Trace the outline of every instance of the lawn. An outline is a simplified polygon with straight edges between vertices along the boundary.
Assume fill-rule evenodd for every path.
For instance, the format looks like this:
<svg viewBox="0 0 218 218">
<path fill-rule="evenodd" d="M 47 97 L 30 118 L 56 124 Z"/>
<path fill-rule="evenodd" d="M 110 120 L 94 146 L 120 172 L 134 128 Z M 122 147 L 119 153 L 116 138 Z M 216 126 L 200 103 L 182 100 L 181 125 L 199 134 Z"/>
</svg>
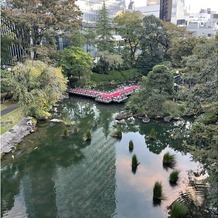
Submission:
<svg viewBox="0 0 218 218">
<path fill-rule="evenodd" d="M 13 105 L 14 103 L 15 102 L 8 101 L 4 101 L 4 103 L 1 103 L 1 111 Z"/>
<path fill-rule="evenodd" d="M 6 132 L 15 126 L 24 116 L 22 112 L 21 108 L 18 108 L 16 109 L 11 112 L 0 117 L 1 127 L 1 132 L 0 134 L 2 134 Z"/>
</svg>

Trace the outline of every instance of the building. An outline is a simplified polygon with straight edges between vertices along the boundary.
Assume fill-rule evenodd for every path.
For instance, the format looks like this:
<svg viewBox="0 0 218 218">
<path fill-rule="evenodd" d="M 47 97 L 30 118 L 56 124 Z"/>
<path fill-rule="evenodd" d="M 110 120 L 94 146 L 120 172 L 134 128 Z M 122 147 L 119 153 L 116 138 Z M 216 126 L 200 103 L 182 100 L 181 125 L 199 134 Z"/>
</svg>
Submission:
<svg viewBox="0 0 218 218">
<path fill-rule="evenodd" d="M 184 18 L 185 14 L 185 5 L 184 0 L 147 0 L 146 6 L 140 7 L 135 7 L 134 10 L 139 11 L 141 11 L 143 15 L 153 15 L 158 18 L 159 18 L 164 21 L 171 22 L 175 24 L 177 24 L 177 20 L 182 19 Z"/>
<path fill-rule="evenodd" d="M 98 14 L 99 12 L 102 8 L 104 1 L 110 18 L 113 18 L 120 13 L 125 10 L 125 0 L 106 0 L 108 1 L 100 0 L 78 0 L 77 3 L 77 4 L 79 7 L 83 14 L 83 25 L 85 25 L 89 24 L 89 26 L 95 26 L 95 24 L 98 18 Z"/>
<path fill-rule="evenodd" d="M 210 7 L 206 9 L 201 9 L 199 13 L 195 13 L 191 14 L 184 19 L 186 20 L 182 23 L 179 24 L 184 27 L 191 32 L 196 36 L 198 37 L 202 37 L 204 36 L 208 38 L 212 38 L 215 37 L 216 34 L 218 34 L 218 15 L 215 11 L 211 11 Z"/>
<path fill-rule="evenodd" d="M 161 20 L 170 22 L 171 21 L 172 9 L 172 0 L 160 0 L 160 12 L 159 17 Z"/>
</svg>

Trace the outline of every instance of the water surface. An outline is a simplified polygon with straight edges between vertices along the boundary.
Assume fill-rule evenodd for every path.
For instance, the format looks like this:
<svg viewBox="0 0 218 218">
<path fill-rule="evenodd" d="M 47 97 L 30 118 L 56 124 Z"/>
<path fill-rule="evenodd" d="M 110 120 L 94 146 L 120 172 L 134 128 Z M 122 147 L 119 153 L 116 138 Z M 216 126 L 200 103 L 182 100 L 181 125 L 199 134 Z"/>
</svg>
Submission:
<svg viewBox="0 0 218 218">
<path fill-rule="evenodd" d="M 156 122 L 145 124 L 138 120 L 128 121 L 124 124 L 116 124 L 114 117 L 123 109 L 123 105 L 104 105 L 85 98 L 71 98 L 65 100 L 59 105 L 58 111 L 53 117 L 73 122 L 74 126 L 67 126 L 61 123 L 41 122 L 38 126 L 38 130 L 25 138 L 13 155 L 14 160 L 9 153 L 2 161 L 2 217 L 49 217 L 78 218 L 85 217 L 102 218 L 106 217 L 133 218 L 149 217 L 156 218 L 167 217 L 167 207 L 187 188 L 188 180 L 188 171 L 199 168 L 199 163 L 193 162 L 189 153 L 184 153 L 179 144 L 169 138 L 170 131 L 175 125 Z M 177 163 L 175 167 L 180 170 L 180 179 L 177 186 L 172 187 L 168 182 L 168 178 L 172 169 L 164 169 L 162 165 L 162 157 L 167 150 L 176 156 Z M 162 182 L 165 195 L 167 199 L 158 204 L 153 203 L 152 194 L 153 185 L 156 181 Z M 131 159 L 133 154 L 137 154 L 140 164 L 134 174 L 131 168 Z M 119 126 L 123 129 L 123 135 L 121 141 L 111 137 L 111 133 Z M 157 142 L 151 142 L 146 137 L 153 127 L 157 132 Z M 83 137 L 87 130 L 91 130 L 92 136 L 91 142 L 84 142 Z M 129 153 L 128 144 L 131 139 L 134 143 L 134 151 Z M 70 136 L 62 137 L 66 128 Z"/>
</svg>

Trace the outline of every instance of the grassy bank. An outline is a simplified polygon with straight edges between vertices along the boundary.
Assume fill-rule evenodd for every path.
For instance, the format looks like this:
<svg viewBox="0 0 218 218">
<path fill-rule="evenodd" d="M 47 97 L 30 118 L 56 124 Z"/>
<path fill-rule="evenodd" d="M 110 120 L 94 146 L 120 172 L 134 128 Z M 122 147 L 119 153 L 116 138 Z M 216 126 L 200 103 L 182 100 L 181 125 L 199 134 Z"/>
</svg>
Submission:
<svg viewBox="0 0 218 218">
<path fill-rule="evenodd" d="M 11 112 L 0 117 L 1 126 L 1 130 L 0 134 L 2 134 L 6 132 L 15 126 L 23 117 L 24 116 L 22 112 L 21 108 L 18 108 L 16 109 Z"/>
</svg>

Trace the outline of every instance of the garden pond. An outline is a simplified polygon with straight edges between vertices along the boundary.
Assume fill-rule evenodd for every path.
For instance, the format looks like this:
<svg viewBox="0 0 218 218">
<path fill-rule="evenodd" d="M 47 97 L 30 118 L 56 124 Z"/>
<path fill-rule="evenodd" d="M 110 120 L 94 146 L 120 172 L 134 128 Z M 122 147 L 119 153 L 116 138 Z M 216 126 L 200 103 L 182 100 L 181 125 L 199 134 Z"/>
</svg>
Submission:
<svg viewBox="0 0 218 218">
<path fill-rule="evenodd" d="M 77 218 L 105 218 L 109 217 L 126 218 L 141 217 L 154 218 L 168 217 L 168 206 L 177 199 L 188 198 L 191 209 L 193 203 L 199 211 L 204 201 L 204 195 L 191 185 L 189 178 L 191 172 L 202 168 L 201 164 L 192 160 L 192 156 L 183 150 L 182 143 L 171 138 L 172 130 L 178 127 L 182 122 L 166 123 L 154 121 L 148 124 L 136 119 L 132 119 L 120 124 L 116 123 L 115 118 L 118 113 L 123 110 L 124 104 L 114 104 L 108 105 L 97 103 L 90 99 L 78 97 L 71 97 L 67 99 L 63 99 L 52 117 L 66 121 L 68 125 L 63 123 L 39 122 L 37 131 L 26 137 L 13 153 L 4 156 L 2 160 L 1 173 L 2 190 L 1 195 L 1 214 L 3 218 L 29 217 L 40 218 L 46 217 Z M 164 168 L 162 163 L 163 155 L 168 151 L 176 156 L 176 167 L 180 172 L 180 177 L 177 185 L 173 186 L 169 184 L 169 176 L 172 169 Z M 153 186 L 156 181 L 161 181 L 166 199 L 157 204 L 153 200 Z M 131 163 L 133 154 L 136 154 L 139 162 L 136 172 L 132 172 Z M 122 130 L 122 137 L 119 141 L 110 135 L 119 126 Z M 157 133 L 157 141 L 149 141 L 147 137 L 153 127 Z M 83 136 L 90 129 L 92 137 L 91 141 L 84 141 Z M 132 152 L 129 151 L 129 140 L 134 142 L 134 148 Z M 195 217 L 211 217 L 200 211 Z M 189 121 L 183 121 L 183 125 L 189 125 Z"/>
</svg>

